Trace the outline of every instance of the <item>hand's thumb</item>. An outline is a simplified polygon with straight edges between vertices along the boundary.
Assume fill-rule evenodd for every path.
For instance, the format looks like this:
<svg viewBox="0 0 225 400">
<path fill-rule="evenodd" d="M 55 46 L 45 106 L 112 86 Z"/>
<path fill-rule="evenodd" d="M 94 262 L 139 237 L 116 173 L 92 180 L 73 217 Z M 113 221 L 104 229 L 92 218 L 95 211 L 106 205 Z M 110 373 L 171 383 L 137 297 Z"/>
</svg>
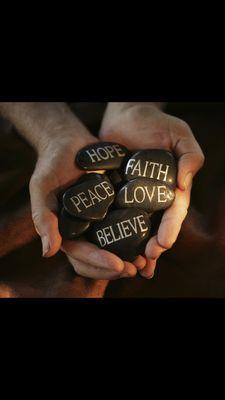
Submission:
<svg viewBox="0 0 225 400">
<path fill-rule="evenodd" d="M 178 187 L 182 190 L 186 190 L 187 188 L 191 186 L 192 180 L 195 175 L 198 171 L 203 165 L 204 161 L 204 156 L 202 151 L 199 145 L 192 134 L 179 140 L 178 144 L 176 146 L 176 153 L 179 159 L 178 168 L 178 175 L 177 179 L 178 183 Z"/>
<path fill-rule="evenodd" d="M 30 183 L 31 204 L 32 212 L 32 217 L 36 231 L 40 235 L 42 242 L 42 253 L 44 257 L 51 257 L 57 253 L 61 246 L 62 239 L 58 229 L 58 219 L 54 211 L 58 210 L 57 209 L 57 200 L 54 194 L 46 196 L 43 192 L 40 187 L 35 187 Z"/>
<path fill-rule="evenodd" d="M 45 257 L 50 257 L 56 254 L 59 250 L 61 246 L 62 239 L 59 233 L 58 228 L 58 220 L 55 214 L 49 210 L 45 209 L 45 210 L 34 211 L 32 214 L 33 220 L 36 230 L 40 236 L 42 241 L 42 255 Z"/>
</svg>

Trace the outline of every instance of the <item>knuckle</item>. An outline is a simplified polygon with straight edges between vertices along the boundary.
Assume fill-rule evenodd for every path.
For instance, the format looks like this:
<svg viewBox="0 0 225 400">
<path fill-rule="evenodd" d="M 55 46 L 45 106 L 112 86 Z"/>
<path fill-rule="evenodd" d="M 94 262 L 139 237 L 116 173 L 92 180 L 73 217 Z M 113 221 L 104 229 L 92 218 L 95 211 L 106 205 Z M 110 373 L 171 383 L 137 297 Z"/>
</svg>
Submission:
<svg viewBox="0 0 225 400">
<path fill-rule="evenodd" d="M 38 235 L 41 236 L 40 229 L 41 225 L 39 215 L 36 213 L 32 213 L 32 219 L 34 226 L 35 229 Z"/>
<path fill-rule="evenodd" d="M 77 262 L 73 262 L 72 264 L 74 269 L 77 274 L 81 275 L 81 273 L 78 264 L 77 266 Z"/>
<path fill-rule="evenodd" d="M 193 152 L 191 155 L 190 161 L 191 159 L 192 161 L 196 167 L 198 169 L 202 168 L 204 164 L 205 160 L 205 157 L 202 151 L 201 150 L 199 151 Z"/>
<path fill-rule="evenodd" d="M 205 161 L 205 157 L 202 151 L 200 151 L 200 153 L 198 155 L 198 160 L 200 168 L 204 165 Z"/>
<path fill-rule="evenodd" d="M 40 223 L 40 218 L 41 220 L 40 213 L 35 210 L 32 212 L 32 219 L 34 223 L 35 226 L 38 226 Z"/>
<path fill-rule="evenodd" d="M 30 180 L 30 182 L 29 186 L 31 191 L 38 189 L 45 190 L 51 185 L 54 178 L 54 177 L 51 172 L 51 171 L 47 170 L 49 171 L 38 171 L 33 174 Z"/>
<path fill-rule="evenodd" d="M 162 240 L 160 239 L 158 239 L 158 243 L 160 247 L 161 247 L 165 250 L 168 250 L 172 248 L 175 242 L 176 241 L 169 238 L 166 238 Z"/>
<path fill-rule="evenodd" d="M 42 177 L 40 175 L 34 174 L 33 174 L 30 180 L 29 186 L 30 190 L 31 191 L 35 190 L 38 187 L 40 187 L 43 181 Z"/>
<path fill-rule="evenodd" d="M 106 139 L 108 141 L 113 141 L 117 140 L 117 136 L 119 136 L 118 131 L 116 130 L 112 127 L 108 127 L 107 129 L 105 128 L 106 129 L 101 129 L 99 135 L 99 139 L 104 141 Z"/>
<path fill-rule="evenodd" d="M 49 223 L 49 216 L 48 212 L 44 209 L 40 208 L 34 208 L 32 211 L 32 219 L 35 225 L 36 226 L 40 226 L 38 227 L 45 226 L 49 226 L 48 221 Z"/>
<path fill-rule="evenodd" d="M 41 174 L 36 171 L 35 171 L 32 176 L 30 181 L 33 183 L 40 182 L 42 179 Z"/>
<path fill-rule="evenodd" d="M 115 264 L 113 269 L 115 273 L 119 274 L 123 272 L 124 266 L 121 262 L 121 264 L 117 263 Z"/>
<path fill-rule="evenodd" d="M 32 176 L 30 180 L 29 185 L 30 192 L 32 192 L 34 187 L 35 187 L 35 178 Z"/>
<path fill-rule="evenodd" d="M 191 133 L 192 135 L 192 131 L 188 123 L 185 121 L 179 118 L 176 118 L 176 121 L 178 129 L 182 132 L 183 135 L 187 136 Z"/>
<path fill-rule="evenodd" d="M 186 208 L 185 207 L 184 214 L 184 219 L 185 219 L 188 213 L 188 209 Z"/>
<path fill-rule="evenodd" d="M 132 277 L 132 278 L 136 276 L 137 274 L 137 270 L 136 269 L 132 269 L 134 270 L 130 271 L 130 277 Z"/>
<path fill-rule="evenodd" d="M 70 257 L 71 256 L 67 256 L 69 261 L 73 267 L 75 271 L 77 274 L 82 276 L 82 272 L 80 266 L 80 264 L 78 260 Z"/>
<path fill-rule="evenodd" d="M 183 222 L 186 218 L 188 213 L 188 209 L 186 208 L 182 211 L 181 216 L 181 218 L 182 224 Z"/>
</svg>

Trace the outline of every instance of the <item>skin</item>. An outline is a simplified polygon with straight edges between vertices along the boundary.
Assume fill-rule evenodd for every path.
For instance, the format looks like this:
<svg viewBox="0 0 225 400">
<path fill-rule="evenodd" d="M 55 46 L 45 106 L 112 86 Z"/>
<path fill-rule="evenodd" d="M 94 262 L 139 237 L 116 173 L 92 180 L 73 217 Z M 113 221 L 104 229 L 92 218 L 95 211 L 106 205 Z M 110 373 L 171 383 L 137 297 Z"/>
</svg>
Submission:
<svg viewBox="0 0 225 400">
<path fill-rule="evenodd" d="M 54 256 L 60 249 L 64 251 L 76 272 L 82 276 L 97 279 L 114 279 L 126 277 L 132 277 L 136 275 L 137 269 L 135 265 L 122 260 L 112 253 L 102 250 L 90 243 L 83 241 L 63 241 L 59 231 L 57 214 L 58 208 L 57 193 L 74 183 L 83 173 L 74 164 L 76 153 L 85 146 L 98 141 L 72 112 L 65 103 L 15 103 L 0 103 L 0 113 L 12 123 L 24 138 L 37 150 L 37 163 L 30 181 L 30 193 L 32 213 L 32 217 L 36 231 L 41 237 L 44 258 Z M 137 266 L 141 263 L 138 257 Z"/>
<path fill-rule="evenodd" d="M 156 236 L 152 237 L 145 248 L 146 263 L 144 267 L 139 268 L 141 275 L 145 278 L 149 279 L 153 277 L 157 261 L 161 254 L 172 247 L 177 238 L 186 215 L 190 204 L 191 191 L 193 178 L 204 163 L 204 155 L 189 126 L 183 121 L 175 117 L 169 115 L 163 112 L 161 103 L 148 103 L 109 103 L 103 120 L 99 137 L 101 141 L 114 141 L 122 144 L 131 149 L 159 148 L 169 150 L 174 152 L 178 158 L 178 171 L 176 195 L 175 201 L 169 209 L 165 211 Z"/>
<path fill-rule="evenodd" d="M 98 141 L 72 112 L 65 103 L 0 103 L 0 113 L 9 120 L 37 151 L 37 164 L 30 182 L 30 193 L 33 222 L 38 233 L 41 237 L 44 257 L 51 257 L 60 250 L 64 251 L 75 270 L 79 275 L 90 278 L 108 280 L 135 276 L 138 270 L 143 277 L 150 279 L 153 275 L 157 260 L 162 253 L 171 247 L 176 240 L 189 206 L 192 182 L 192 178 L 204 163 L 204 156 L 190 129 L 186 123 L 164 113 L 160 110 L 161 104 L 145 103 L 109 103 L 103 119 L 99 139 L 106 141 L 113 141 L 126 145 L 129 149 L 162 148 L 174 151 L 179 158 L 178 186 L 175 201 L 171 208 L 165 212 L 157 235 L 150 240 L 146 247 L 145 257 L 139 256 L 133 263 L 125 262 L 115 255 L 83 240 L 73 241 L 63 241 L 59 232 L 57 213 L 58 209 L 57 194 L 78 179 L 82 173 L 74 164 L 75 155 L 82 147 Z"/>
</svg>

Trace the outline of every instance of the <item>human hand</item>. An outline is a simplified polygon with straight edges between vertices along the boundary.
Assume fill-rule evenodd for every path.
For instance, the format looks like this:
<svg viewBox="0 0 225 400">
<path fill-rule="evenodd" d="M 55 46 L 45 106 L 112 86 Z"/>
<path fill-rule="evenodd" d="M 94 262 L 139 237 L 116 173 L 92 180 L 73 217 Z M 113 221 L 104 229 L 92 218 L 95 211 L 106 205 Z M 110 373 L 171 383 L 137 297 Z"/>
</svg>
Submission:
<svg viewBox="0 0 225 400">
<path fill-rule="evenodd" d="M 124 277 L 130 277 L 135 275 L 137 270 L 133 264 L 125 262 L 113 254 L 106 251 L 101 250 L 96 246 L 84 240 L 78 240 L 74 241 L 62 240 L 58 226 L 58 201 L 57 197 L 58 193 L 75 183 L 78 178 L 84 173 L 77 168 L 74 161 L 77 152 L 86 145 L 96 142 L 97 140 L 75 116 L 63 105 L 63 110 L 60 109 L 58 104 L 55 109 L 51 102 L 49 106 L 45 105 L 46 119 L 44 124 L 42 120 L 42 131 L 39 131 L 39 126 L 35 126 L 35 135 L 33 134 L 32 141 L 36 146 L 38 154 L 38 158 L 35 170 L 30 181 L 30 192 L 32 212 L 32 216 L 35 227 L 42 240 L 43 256 L 50 257 L 57 253 L 60 248 L 66 255 L 77 273 L 85 277 L 97 279 L 114 279 Z M 143 257 L 139 257 L 136 261 L 136 267 L 143 264 Z M 44 111 L 39 112 L 39 117 L 43 119 Z M 30 139 L 28 130 L 25 138 Z M 48 119 L 51 115 L 51 122 L 48 123 Z M 61 111 L 62 115 L 61 121 L 59 117 Z M 48 128 L 43 131 L 43 125 Z M 40 107 L 34 104 L 33 107 Z M 40 142 L 36 139 L 40 137 Z M 49 130 L 49 123 L 51 127 Z"/>
<path fill-rule="evenodd" d="M 100 140 L 105 141 L 113 141 L 124 145 L 131 150 L 157 148 L 173 151 L 178 159 L 178 170 L 176 194 L 175 200 L 171 207 L 164 212 L 157 234 L 150 239 L 145 249 L 146 261 L 144 266 L 139 269 L 142 276 L 149 279 L 154 275 L 157 260 L 161 254 L 172 247 L 177 238 L 189 207 L 193 177 L 203 165 L 204 161 L 204 155 L 189 126 L 183 121 L 175 117 L 169 115 L 163 112 L 153 103 L 109 103 L 102 124 L 99 136 Z"/>
</svg>

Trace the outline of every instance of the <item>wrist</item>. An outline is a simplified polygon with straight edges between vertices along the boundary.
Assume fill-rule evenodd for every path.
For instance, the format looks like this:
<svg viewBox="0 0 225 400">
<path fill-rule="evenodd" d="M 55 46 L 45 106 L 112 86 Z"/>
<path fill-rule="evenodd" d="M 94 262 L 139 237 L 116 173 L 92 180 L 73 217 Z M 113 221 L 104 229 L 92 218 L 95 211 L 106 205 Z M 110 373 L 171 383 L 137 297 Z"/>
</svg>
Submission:
<svg viewBox="0 0 225 400">
<path fill-rule="evenodd" d="M 46 152 L 48 153 L 56 151 L 57 149 L 75 153 L 77 149 L 79 149 L 89 143 L 93 143 L 96 139 L 94 137 L 70 109 L 65 103 L 48 103 L 45 116 L 42 122 L 35 127 L 34 135 L 37 140 L 35 147 L 39 156 Z"/>
<path fill-rule="evenodd" d="M 16 128 L 21 135 L 33 146 L 39 155 L 46 151 L 48 152 L 61 146 L 66 147 L 70 146 L 74 149 L 85 144 L 96 140 L 69 108 L 66 103 L 57 103 L 37 102 L 33 103 L 16 102 L 12 103 L 0 103 L 0 111 L 4 117 L 8 119 Z"/>
<path fill-rule="evenodd" d="M 103 118 L 100 130 L 99 137 L 101 140 L 105 140 L 110 139 L 117 136 L 120 138 L 124 133 L 127 138 L 127 128 L 133 130 L 133 127 L 142 126 L 144 121 L 155 116 L 164 113 L 160 108 L 158 103 L 142 102 L 134 102 L 132 103 L 108 103 L 106 111 Z"/>
<path fill-rule="evenodd" d="M 54 154 L 57 150 L 66 152 L 75 154 L 81 148 L 89 144 L 96 142 L 97 140 L 80 122 L 75 119 L 70 124 L 66 123 L 61 126 L 56 126 L 43 132 L 43 134 L 36 146 L 36 149 L 39 156 L 43 154 L 50 153 Z"/>
<path fill-rule="evenodd" d="M 149 107 L 154 108 L 160 110 L 164 109 L 165 103 L 159 102 L 128 102 L 126 103 L 120 103 L 122 104 L 121 109 L 122 111 L 125 110 L 135 107 Z"/>
<path fill-rule="evenodd" d="M 106 108 L 106 113 L 108 112 L 112 113 L 116 112 L 116 113 L 125 111 L 135 107 L 148 107 L 160 110 L 164 110 L 163 109 L 166 103 L 158 102 L 115 102 L 113 103 L 108 103 L 107 110 Z"/>
</svg>

